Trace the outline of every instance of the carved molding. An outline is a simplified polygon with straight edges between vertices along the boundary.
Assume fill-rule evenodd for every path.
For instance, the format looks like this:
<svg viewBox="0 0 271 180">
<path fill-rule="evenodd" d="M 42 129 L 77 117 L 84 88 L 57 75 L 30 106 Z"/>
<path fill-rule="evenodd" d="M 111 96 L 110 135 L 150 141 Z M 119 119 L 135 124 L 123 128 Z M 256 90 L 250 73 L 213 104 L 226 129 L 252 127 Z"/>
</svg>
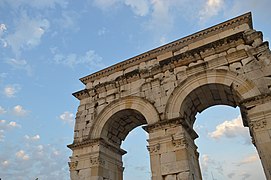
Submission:
<svg viewBox="0 0 271 180">
<path fill-rule="evenodd" d="M 262 119 L 262 120 L 255 121 L 251 121 L 250 123 L 250 127 L 255 130 L 257 130 L 262 129 L 266 127 L 267 123 L 266 119 Z"/>
<path fill-rule="evenodd" d="M 185 138 L 180 139 L 172 140 L 172 142 L 175 148 L 183 147 L 187 147 L 188 146 L 188 142 L 187 141 Z"/>
<path fill-rule="evenodd" d="M 74 161 L 76 162 L 68 162 L 68 163 L 70 170 L 71 171 L 75 171 L 77 167 L 78 163 L 78 161 Z"/>
<path fill-rule="evenodd" d="M 160 145 L 158 142 L 158 144 L 147 146 L 147 148 L 149 152 L 150 153 L 154 153 L 159 151 L 160 149 Z"/>
<path fill-rule="evenodd" d="M 141 78 L 151 77 L 159 73 L 163 73 L 168 70 L 171 70 L 176 67 L 185 66 L 189 66 L 190 63 L 194 63 L 195 61 L 203 59 L 203 58 L 217 53 L 221 51 L 226 48 L 220 48 L 227 46 L 232 47 L 237 45 L 239 40 L 243 38 L 243 33 L 238 33 L 228 37 L 199 47 L 174 56 L 163 60 L 159 62 L 159 64 L 155 66 L 150 69 L 137 69 L 117 77 L 116 79 L 111 81 L 107 81 L 103 83 L 98 84 L 90 89 L 86 89 L 73 93 L 73 96 L 80 100 L 85 98 L 90 97 L 103 92 L 106 92 L 106 86 L 118 87 L 122 85 L 127 84 L 133 81 L 135 81 Z M 207 68 L 208 64 L 207 62 L 203 62 L 192 67 L 188 67 L 186 70 L 195 69 L 197 65 L 199 69 L 203 67 Z M 232 53 L 226 58 L 230 58 L 237 59 L 242 57 L 235 56 L 241 53 Z M 236 55 L 233 57 L 231 56 Z"/>
<path fill-rule="evenodd" d="M 104 166 L 105 164 L 105 160 L 99 157 L 93 157 L 95 158 L 90 158 L 90 162 L 91 166 Z"/>
<path fill-rule="evenodd" d="M 262 104 L 266 102 L 271 101 L 271 93 L 265 93 L 267 94 L 263 94 L 249 98 L 244 100 L 240 102 L 240 104 L 246 106 L 244 107 L 253 106 L 258 104 Z"/>
</svg>

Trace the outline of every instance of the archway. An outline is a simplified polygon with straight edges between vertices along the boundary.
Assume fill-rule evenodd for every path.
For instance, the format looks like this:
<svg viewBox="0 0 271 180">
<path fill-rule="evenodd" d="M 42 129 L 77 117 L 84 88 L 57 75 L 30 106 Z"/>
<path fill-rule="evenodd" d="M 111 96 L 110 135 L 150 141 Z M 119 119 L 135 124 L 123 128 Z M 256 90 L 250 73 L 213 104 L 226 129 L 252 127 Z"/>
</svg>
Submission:
<svg viewBox="0 0 271 180">
<path fill-rule="evenodd" d="M 147 147 L 148 144 L 146 140 L 150 137 L 148 137 L 148 133 L 143 129 L 142 130 L 142 126 L 138 126 L 130 132 L 123 143 L 122 142 L 121 148 L 126 150 L 127 152 L 123 157 L 124 170 L 123 174 L 124 180 L 140 180 L 138 179 L 146 180 L 150 180 L 151 176 L 150 165 L 150 160 L 149 153 L 146 147 Z"/>
<path fill-rule="evenodd" d="M 121 145 L 129 133 L 134 129 L 143 125 L 151 124 L 153 122 L 159 121 L 159 116 L 155 109 L 149 102 L 138 97 L 127 97 L 114 102 L 113 102 L 106 107 L 99 115 L 95 124 L 94 128 L 91 132 L 90 137 L 97 140 L 102 143 L 96 150 L 92 155 L 98 158 L 100 162 L 96 166 L 91 168 L 91 172 L 95 168 L 97 172 L 91 174 L 88 176 L 93 177 L 91 176 L 100 177 L 106 179 L 123 179 L 123 155 L 127 153 L 125 150 L 121 149 Z"/>
<path fill-rule="evenodd" d="M 224 105 L 240 108 L 243 126 L 248 127 L 253 142 L 261 159 L 267 179 L 271 179 L 271 146 L 270 131 L 271 109 L 270 52 L 268 43 L 262 41 L 262 33 L 252 29 L 251 13 L 247 13 L 241 16 L 144 53 L 80 79 L 86 85 L 85 89 L 72 94 L 81 101 L 77 111 L 74 133 L 74 142 L 69 146 L 73 151 L 70 163 L 71 179 L 106 179 L 121 180 L 123 171 L 122 162 L 122 155 L 126 153 L 121 147 L 121 143 L 132 129 L 143 124 L 148 125 L 143 128 L 149 133 L 148 148 L 150 156 L 152 176 L 152 180 L 202 179 L 199 165 L 197 147 L 194 142 L 198 136 L 193 127 L 196 114 L 214 105 Z"/>
<path fill-rule="evenodd" d="M 243 126 L 240 114 L 240 110 L 238 107 L 234 108 L 227 105 L 215 105 L 196 115 L 196 120 L 194 126 L 195 130 L 200 137 L 195 140 L 195 144 L 198 146 L 200 165 L 203 179 L 236 179 L 265 179 L 264 174 L 256 148 L 252 143 L 248 128 Z"/>
<path fill-rule="evenodd" d="M 197 113 L 215 105 L 227 105 L 233 107 L 240 107 L 244 125 L 248 127 L 247 110 L 242 104 L 242 100 L 260 93 L 254 84 L 245 78 L 235 73 L 225 70 L 210 70 L 195 75 L 188 78 L 179 85 L 172 93 L 168 101 L 166 108 L 166 117 L 164 123 L 165 125 L 161 124 L 159 128 L 155 127 L 149 127 L 150 137 L 150 145 L 155 144 L 154 152 L 157 148 L 163 149 L 164 145 L 167 149 L 166 153 L 161 152 L 150 157 L 153 165 L 156 158 L 157 164 L 161 164 L 159 168 L 151 166 L 153 174 L 158 174 L 157 179 L 161 176 L 166 179 L 183 179 L 201 179 L 202 177 L 198 160 L 199 156 L 197 149 L 197 147 L 194 142 L 198 136 L 193 127 Z M 168 140 L 153 140 L 156 138 L 153 133 L 159 134 L 157 131 L 161 131 L 160 134 L 164 133 L 168 136 Z M 159 159 L 159 155 L 164 157 Z M 153 171 L 157 168 L 157 172 Z M 169 146 L 170 142 L 173 144 Z M 162 146 L 162 142 L 165 144 Z"/>
</svg>

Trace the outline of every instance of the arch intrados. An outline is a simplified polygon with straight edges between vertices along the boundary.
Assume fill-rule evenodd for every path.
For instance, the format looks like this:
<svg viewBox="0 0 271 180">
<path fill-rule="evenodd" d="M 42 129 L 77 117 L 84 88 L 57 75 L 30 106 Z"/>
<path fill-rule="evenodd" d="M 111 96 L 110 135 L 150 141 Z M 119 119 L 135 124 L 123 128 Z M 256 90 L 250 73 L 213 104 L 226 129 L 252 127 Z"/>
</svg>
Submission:
<svg viewBox="0 0 271 180">
<path fill-rule="evenodd" d="M 111 117 L 118 112 L 122 111 L 123 110 L 135 110 L 144 116 L 145 119 L 148 125 L 153 124 L 159 121 L 161 119 L 160 118 L 157 111 L 153 106 L 151 103 L 146 100 L 139 97 L 134 96 L 130 96 L 128 97 L 122 98 L 118 100 L 112 102 L 100 112 L 98 116 L 96 121 L 93 126 L 94 127 L 92 131 L 91 132 L 90 137 L 95 139 L 96 138 L 100 138 L 102 134 L 102 131 L 105 125 L 110 118 Z"/>
<path fill-rule="evenodd" d="M 207 84 L 196 88 L 187 95 L 184 100 L 182 104 L 180 109 L 180 113 L 181 117 L 185 118 L 191 125 L 192 126 L 193 125 L 196 118 L 195 118 L 197 113 L 201 113 L 201 112 L 210 107 L 217 105 L 225 105 L 233 107 L 236 107 L 240 97 L 229 87 L 223 84 L 218 84 L 210 83 L 212 84 Z"/>
<path fill-rule="evenodd" d="M 183 103 L 186 97 L 194 90 L 201 86 L 211 84 L 219 84 L 234 88 L 233 89 L 239 97 L 240 101 L 247 98 L 254 96 L 259 95 L 260 93 L 259 89 L 255 86 L 253 82 L 250 81 L 242 76 L 230 71 L 222 69 L 217 69 L 215 70 L 211 70 L 196 74 L 189 77 L 178 86 L 171 94 L 166 106 L 166 118 L 169 119 L 178 118 L 180 115 L 180 110 Z"/>
</svg>

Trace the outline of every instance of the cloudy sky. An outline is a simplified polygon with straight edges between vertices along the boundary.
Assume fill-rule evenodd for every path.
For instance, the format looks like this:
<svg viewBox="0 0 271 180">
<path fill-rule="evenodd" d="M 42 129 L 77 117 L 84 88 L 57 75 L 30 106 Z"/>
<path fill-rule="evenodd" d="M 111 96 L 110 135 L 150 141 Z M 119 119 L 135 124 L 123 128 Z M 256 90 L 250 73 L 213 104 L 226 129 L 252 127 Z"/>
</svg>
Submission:
<svg viewBox="0 0 271 180">
<path fill-rule="evenodd" d="M 67 162 L 71 152 L 65 145 L 72 143 L 73 135 L 74 116 L 79 103 L 71 94 L 76 91 L 85 88 L 78 79 L 96 71 L 161 45 L 180 38 L 249 11 L 253 12 L 254 28 L 263 32 L 265 40 L 270 40 L 271 21 L 270 0 L 143 0 L 90 0 L 86 1 L 56 0 L 0 0 L 0 150 L 0 178 L 11 180 L 52 179 L 69 179 L 69 175 Z M 263 171 L 254 147 L 251 143 L 247 129 L 242 127 L 239 110 L 228 107 L 219 106 L 209 109 L 198 115 L 195 128 L 201 137 L 196 141 L 199 148 L 202 173 L 205 180 L 210 179 L 237 179 L 264 179 Z M 125 180 L 150 179 L 150 171 L 146 146 L 146 135 L 140 127 L 130 133 L 122 147 L 129 152 L 124 158 L 125 168 Z"/>
</svg>

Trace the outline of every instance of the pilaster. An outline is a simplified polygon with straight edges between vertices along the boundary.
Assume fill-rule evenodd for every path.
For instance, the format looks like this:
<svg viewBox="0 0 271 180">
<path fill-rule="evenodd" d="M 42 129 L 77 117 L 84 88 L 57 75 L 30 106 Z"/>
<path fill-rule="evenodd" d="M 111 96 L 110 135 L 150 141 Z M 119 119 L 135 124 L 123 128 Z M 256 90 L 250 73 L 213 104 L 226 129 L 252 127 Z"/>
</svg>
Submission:
<svg viewBox="0 0 271 180">
<path fill-rule="evenodd" d="M 177 118 L 178 119 L 164 120 L 158 123 L 145 127 L 145 130 L 149 132 L 149 144 L 148 148 L 150 155 L 152 176 L 152 180 L 174 180 L 178 179 L 186 180 L 201 179 L 201 174 L 198 160 L 199 154 L 197 151 L 197 147 L 193 140 L 199 136 L 195 132 L 183 119 Z"/>
<path fill-rule="evenodd" d="M 252 138 L 253 143 L 257 149 L 259 155 L 261 160 L 266 177 L 269 180 L 271 179 L 271 94 L 267 94 L 259 96 L 250 99 L 244 102 L 245 107 L 246 105 L 247 113 L 246 112 L 247 119 L 247 123 L 249 127 Z"/>
<path fill-rule="evenodd" d="M 125 151 L 121 149 L 110 144 L 102 139 L 95 139 L 93 140 L 86 140 L 83 142 L 69 145 L 68 147 L 73 150 L 73 154 L 70 158 L 71 162 L 69 162 L 70 172 L 70 176 L 71 180 L 112 180 L 123 180 L 123 169 L 124 171 L 122 160 L 122 155 L 126 153 Z"/>
</svg>

